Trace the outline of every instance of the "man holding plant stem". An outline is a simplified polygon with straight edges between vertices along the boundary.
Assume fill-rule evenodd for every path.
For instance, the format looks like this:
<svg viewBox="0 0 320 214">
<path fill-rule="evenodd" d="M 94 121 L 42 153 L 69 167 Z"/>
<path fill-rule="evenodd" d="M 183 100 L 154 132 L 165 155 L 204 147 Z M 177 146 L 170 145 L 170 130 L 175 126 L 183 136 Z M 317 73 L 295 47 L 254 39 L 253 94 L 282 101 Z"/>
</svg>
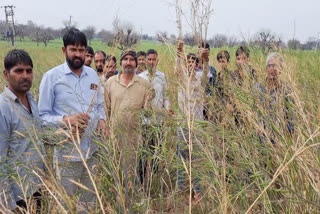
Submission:
<svg viewBox="0 0 320 214">
<path fill-rule="evenodd" d="M 192 174 L 192 168 L 194 167 L 191 163 L 195 164 L 197 159 L 194 150 L 197 150 L 197 144 L 202 143 L 196 141 L 195 135 L 197 135 L 195 126 L 198 121 L 203 121 L 204 117 L 203 113 L 205 98 L 205 90 L 209 80 L 208 76 L 209 68 L 209 50 L 205 48 L 199 48 L 199 57 L 203 62 L 203 72 L 195 72 L 200 59 L 194 54 L 188 54 L 186 60 L 187 58 L 186 66 L 181 65 L 181 70 L 178 70 L 177 76 L 179 81 L 178 94 L 179 113 L 182 118 L 181 122 L 178 126 L 177 134 L 178 138 L 177 149 L 178 156 L 183 162 L 187 160 L 188 164 L 181 164 L 189 169 L 188 170 L 179 168 L 178 171 L 177 185 L 179 190 L 184 190 L 185 171 L 190 171 L 188 176 L 193 177 L 190 173 Z M 192 189 L 193 189 L 193 199 L 198 202 L 202 196 L 199 182 L 199 178 L 194 178 Z M 178 57 L 178 62 L 184 62 L 183 58 L 183 42 L 179 41 L 177 53 Z M 186 69 L 183 70 L 184 66 Z"/>
<path fill-rule="evenodd" d="M 55 146 L 54 155 L 54 159 L 56 174 L 57 178 L 69 195 L 73 197 L 80 193 L 79 201 L 86 204 L 93 204 L 95 199 L 95 193 L 93 192 L 84 190 L 72 181 L 80 183 L 93 191 L 93 184 L 89 173 L 94 175 L 95 173 L 94 169 L 98 162 L 97 157 L 98 145 L 93 143 L 93 139 L 100 135 L 105 135 L 107 131 L 106 126 L 106 119 L 102 94 L 99 91 L 99 78 L 96 72 L 90 67 L 84 66 L 85 52 L 87 45 L 87 40 L 85 34 L 77 29 L 72 28 L 67 31 L 63 37 L 64 47 L 63 45 L 62 50 L 66 58 L 66 62 L 52 69 L 44 74 L 40 85 L 39 104 L 39 111 L 40 117 L 50 125 L 71 128 L 72 135 L 67 142 Z M 80 139 L 76 136 L 79 131 Z M 85 163 L 89 169 L 90 173 L 86 168 Z"/>
</svg>

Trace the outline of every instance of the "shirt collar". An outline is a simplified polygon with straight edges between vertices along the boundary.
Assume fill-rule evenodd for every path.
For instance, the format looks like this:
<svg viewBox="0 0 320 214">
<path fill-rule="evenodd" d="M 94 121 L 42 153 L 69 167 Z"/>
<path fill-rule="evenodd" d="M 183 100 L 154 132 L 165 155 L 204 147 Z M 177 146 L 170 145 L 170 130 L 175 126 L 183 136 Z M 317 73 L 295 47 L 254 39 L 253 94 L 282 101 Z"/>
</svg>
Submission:
<svg viewBox="0 0 320 214">
<path fill-rule="evenodd" d="M 73 73 L 68 64 L 66 60 L 63 66 L 64 69 L 63 70 L 65 74 L 68 74 Z M 85 66 L 82 66 L 82 71 L 81 76 L 86 75 L 87 75 L 87 72 Z"/>
<path fill-rule="evenodd" d="M 134 75 L 131 81 L 135 81 L 133 82 L 138 81 L 139 81 L 138 76 L 134 71 Z M 120 77 L 123 72 L 121 70 L 117 76 L 116 74 L 117 78 L 117 81 L 120 82 Z"/>
<path fill-rule="evenodd" d="M 135 72 L 134 71 L 134 75 L 132 79 L 127 87 L 131 86 L 134 82 L 138 82 L 139 81 L 138 74 L 137 76 Z M 117 83 L 118 81 L 121 85 L 122 84 L 120 80 L 120 77 L 123 72 L 121 70 L 118 75 L 116 77 Z"/>
<path fill-rule="evenodd" d="M 160 75 L 160 71 L 156 70 L 155 72 L 155 76 L 159 76 Z M 151 75 L 150 74 L 148 70 L 146 70 L 144 71 L 147 76 Z"/>
<path fill-rule="evenodd" d="M 7 97 L 8 97 L 14 101 L 18 101 L 19 100 L 17 96 L 6 86 L 5 85 L 4 91 Z M 29 91 L 26 93 L 27 95 L 29 101 L 31 97 L 32 98 L 33 98 L 30 92 Z"/>
</svg>

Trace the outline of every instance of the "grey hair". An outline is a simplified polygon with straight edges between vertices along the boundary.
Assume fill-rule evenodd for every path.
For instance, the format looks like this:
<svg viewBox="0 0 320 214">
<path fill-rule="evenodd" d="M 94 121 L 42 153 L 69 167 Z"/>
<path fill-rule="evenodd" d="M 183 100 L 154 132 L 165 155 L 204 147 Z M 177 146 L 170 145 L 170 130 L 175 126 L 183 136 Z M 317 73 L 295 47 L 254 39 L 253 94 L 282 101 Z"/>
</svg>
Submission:
<svg viewBox="0 0 320 214">
<path fill-rule="evenodd" d="M 272 53 L 268 54 L 266 61 L 266 65 L 268 65 L 268 62 L 273 58 L 277 59 L 282 64 L 284 63 L 284 59 L 283 59 L 282 55 L 276 52 L 270 52 Z"/>
</svg>

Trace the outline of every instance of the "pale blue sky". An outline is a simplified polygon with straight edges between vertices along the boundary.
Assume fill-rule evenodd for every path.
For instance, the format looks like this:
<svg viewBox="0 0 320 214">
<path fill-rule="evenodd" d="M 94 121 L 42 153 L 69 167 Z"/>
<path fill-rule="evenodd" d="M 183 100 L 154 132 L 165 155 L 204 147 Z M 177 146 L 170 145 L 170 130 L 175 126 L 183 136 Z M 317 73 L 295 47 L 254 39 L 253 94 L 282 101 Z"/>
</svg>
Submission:
<svg viewBox="0 0 320 214">
<path fill-rule="evenodd" d="M 118 14 L 121 19 L 132 23 L 136 27 L 137 31 L 154 35 L 159 30 L 177 34 L 177 30 L 175 20 L 175 9 L 172 5 L 176 0 L 78 0 L 1 0 L 0 2 L 1 6 L 8 4 L 15 4 L 16 21 L 20 23 L 26 23 L 28 19 L 40 24 L 56 28 L 61 27 L 63 20 L 67 20 L 70 15 L 80 29 L 92 24 L 98 29 L 104 28 L 111 29 L 114 17 Z M 318 32 L 320 32 L 320 0 L 253 0 L 212 0 L 212 7 L 214 11 L 210 19 L 208 38 L 213 35 L 219 33 L 241 37 L 250 37 L 256 32 L 262 29 L 268 29 L 280 36 L 285 40 L 292 38 L 294 33 L 294 21 L 296 24 L 296 37 L 302 41 L 306 40 L 310 37 L 316 37 Z M 188 7 L 190 0 L 182 0 L 184 4 L 185 20 L 189 20 L 188 15 L 189 11 Z M 0 17 L 1 21 L 5 18 L 3 9 L 0 9 Z M 190 32 L 190 28 L 186 25 L 183 25 L 183 32 Z"/>
</svg>

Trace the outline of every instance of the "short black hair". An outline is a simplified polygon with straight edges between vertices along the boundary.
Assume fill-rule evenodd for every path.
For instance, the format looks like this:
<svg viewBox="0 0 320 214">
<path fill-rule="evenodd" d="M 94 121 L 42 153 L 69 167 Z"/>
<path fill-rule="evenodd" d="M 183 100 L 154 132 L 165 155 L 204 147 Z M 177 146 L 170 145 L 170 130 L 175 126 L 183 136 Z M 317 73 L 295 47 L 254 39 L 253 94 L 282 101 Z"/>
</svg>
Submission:
<svg viewBox="0 0 320 214">
<path fill-rule="evenodd" d="M 104 58 L 106 58 L 106 53 L 104 51 L 100 50 L 99 50 L 95 52 L 94 55 L 102 53 L 100 54 L 103 54 Z"/>
<path fill-rule="evenodd" d="M 205 43 L 203 42 L 202 42 L 200 47 L 199 45 L 199 49 L 201 46 L 201 48 L 205 48 L 209 50 L 210 52 L 210 47 L 209 43 Z"/>
<path fill-rule="evenodd" d="M 104 57 L 103 63 L 104 61 L 104 64 L 107 56 L 105 52 L 101 50 L 99 50 L 95 52 L 94 55 L 94 59 L 97 54 L 102 54 Z"/>
<path fill-rule="evenodd" d="M 117 61 L 117 60 L 115 56 L 111 55 L 107 55 L 106 57 L 106 61 L 111 61 L 111 60 L 115 62 L 116 65 Z"/>
<path fill-rule="evenodd" d="M 87 46 L 86 51 L 87 52 L 90 54 L 94 55 L 94 50 L 91 46 Z"/>
<path fill-rule="evenodd" d="M 196 60 L 195 61 L 197 66 L 199 63 L 199 59 L 196 54 L 192 53 L 188 53 L 190 54 L 187 54 L 187 60 L 190 59 Z"/>
<path fill-rule="evenodd" d="M 219 59 L 226 58 L 227 62 L 231 61 L 230 60 L 230 55 L 228 51 L 224 50 L 220 51 L 217 55 L 217 62 Z"/>
<path fill-rule="evenodd" d="M 147 55 L 145 51 L 141 51 L 137 52 L 137 58 L 141 56 L 142 56 L 146 57 Z"/>
<path fill-rule="evenodd" d="M 15 66 L 19 64 L 22 64 L 31 66 L 33 69 L 33 64 L 32 60 L 30 56 L 26 51 L 19 49 L 14 49 L 10 51 L 9 51 L 4 60 L 4 68 L 9 72 Z"/>
<path fill-rule="evenodd" d="M 72 28 L 68 29 L 66 33 L 65 33 L 63 37 L 64 47 L 67 47 L 69 45 L 74 45 L 78 46 L 78 45 L 87 47 L 87 39 L 84 33 L 79 30 L 75 28 Z"/>
<path fill-rule="evenodd" d="M 157 51 L 153 49 L 149 49 L 146 54 L 147 56 L 151 54 L 155 54 L 157 57 L 158 55 Z"/>
<path fill-rule="evenodd" d="M 244 46 L 239 46 L 236 52 L 236 57 L 240 55 L 241 54 L 245 54 L 247 58 L 248 57 L 249 59 L 250 53 L 250 49 L 249 51 L 248 47 Z"/>
</svg>

